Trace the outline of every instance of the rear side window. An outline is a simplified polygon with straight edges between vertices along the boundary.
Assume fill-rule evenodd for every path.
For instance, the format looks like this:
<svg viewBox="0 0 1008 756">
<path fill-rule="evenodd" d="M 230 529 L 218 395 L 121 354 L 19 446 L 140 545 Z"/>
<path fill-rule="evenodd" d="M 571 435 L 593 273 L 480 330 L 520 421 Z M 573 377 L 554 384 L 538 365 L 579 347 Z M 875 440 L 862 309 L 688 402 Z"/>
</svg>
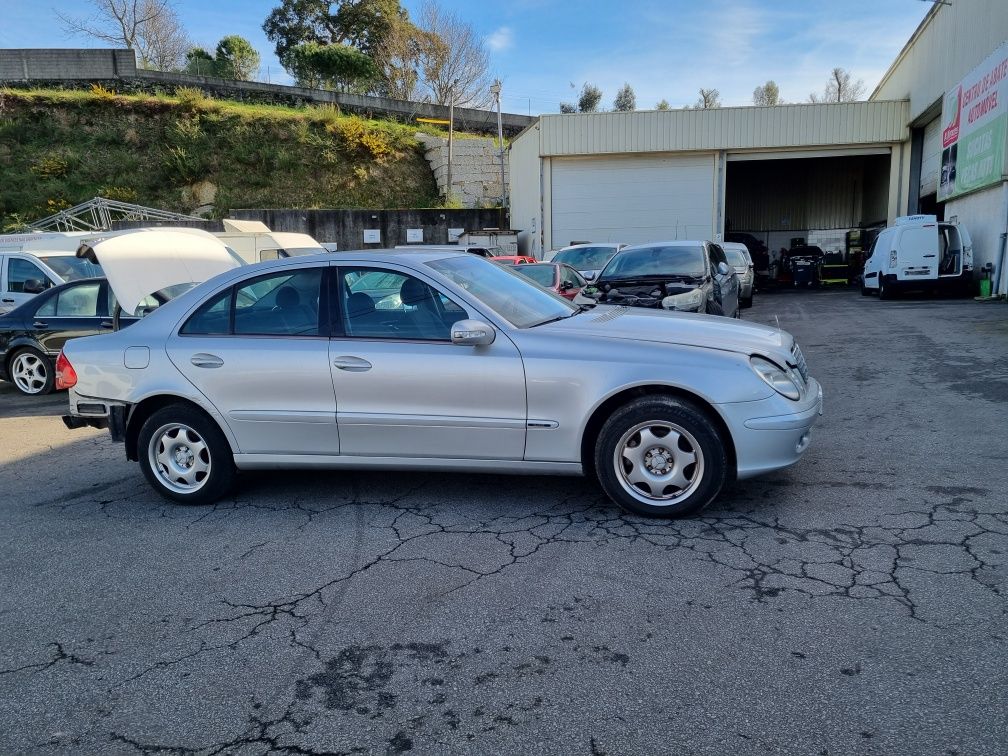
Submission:
<svg viewBox="0 0 1008 756">
<path fill-rule="evenodd" d="M 52 297 L 36 311 L 36 317 L 64 317 L 77 318 L 98 316 L 100 282 L 94 282 L 65 289 L 56 296 Z"/>
<path fill-rule="evenodd" d="M 230 331 L 230 310 L 232 290 L 228 289 L 202 305 L 189 319 L 183 326 L 180 332 L 187 335 L 228 335 Z"/>
</svg>

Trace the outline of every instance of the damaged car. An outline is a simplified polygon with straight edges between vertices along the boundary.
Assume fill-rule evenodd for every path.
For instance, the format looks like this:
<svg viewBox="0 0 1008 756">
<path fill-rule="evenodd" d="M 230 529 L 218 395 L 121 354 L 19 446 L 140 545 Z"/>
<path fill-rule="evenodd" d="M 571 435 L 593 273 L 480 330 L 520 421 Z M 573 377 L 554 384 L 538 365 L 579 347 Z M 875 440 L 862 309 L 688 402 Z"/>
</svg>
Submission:
<svg viewBox="0 0 1008 756">
<path fill-rule="evenodd" d="M 614 256 L 591 285 L 585 288 L 575 301 L 580 304 L 602 304 L 652 308 L 673 311 L 740 317 L 738 277 L 727 262 L 724 251 L 716 244 L 706 241 L 669 241 L 626 247 Z"/>
</svg>

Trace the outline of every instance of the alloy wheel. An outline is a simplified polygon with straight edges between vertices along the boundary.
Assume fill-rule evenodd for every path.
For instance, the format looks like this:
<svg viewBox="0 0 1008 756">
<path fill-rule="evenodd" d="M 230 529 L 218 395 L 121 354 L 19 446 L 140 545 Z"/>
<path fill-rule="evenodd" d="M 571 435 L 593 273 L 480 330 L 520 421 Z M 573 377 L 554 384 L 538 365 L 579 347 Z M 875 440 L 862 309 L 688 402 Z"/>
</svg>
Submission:
<svg viewBox="0 0 1008 756">
<path fill-rule="evenodd" d="M 209 478 L 211 467 L 211 459 L 209 447 L 203 438 L 193 428 L 181 423 L 170 423 L 162 426 L 155 431 L 151 438 L 148 448 L 148 457 L 150 468 L 157 476 L 161 483 L 174 492 L 182 494 L 192 494 L 201 489 Z"/>
<path fill-rule="evenodd" d="M 17 388 L 25 394 L 34 395 L 43 392 L 48 382 L 48 367 L 43 359 L 31 352 L 22 352 L 15 357 L 11 364 L 11 376 Z"/>
<path fill-rule="evenodd" d="M 624 434 L 616 446 L 613 461 L 621 486 L 630 494 L 648 505 L 669 506 L 678 503 L 694 493 L 702 481 L 704 470 L 704 457 L 699 442 L 684 428 L 668 421 L 653 421 L 636 424 Z"/>
</svg>

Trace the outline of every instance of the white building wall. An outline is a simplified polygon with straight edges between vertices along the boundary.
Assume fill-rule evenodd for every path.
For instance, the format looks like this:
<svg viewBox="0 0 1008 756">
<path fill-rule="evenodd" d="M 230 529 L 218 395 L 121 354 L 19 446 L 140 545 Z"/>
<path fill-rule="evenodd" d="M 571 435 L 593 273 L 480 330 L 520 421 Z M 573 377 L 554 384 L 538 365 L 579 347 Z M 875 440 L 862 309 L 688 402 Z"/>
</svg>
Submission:
<svg viewBox="0 0 1008 756">
<path fill-rule="evenodd" d="M 915 120 L 957 83 L 1008 37 L 1008 0 L 955 0 L 949 5 L 936 3 L 871 95 L 871 101 L 910 99 L 908 121 Z"/>
<path fill-rule="evenodd" d="M 542 231 L 540 177 L 541 162 L 540 158 L 539 139 L 540 127 L 536 122 L 511 143 L 509 150 L 510 180 L 509 194 L 510 204 L 510 226 L 519 231 L 518 239 L 519 249 L 522 254 L 531 254 L 541 260 L 542 255 Z"/>
<path fill-rule="evenodd" d="M 945 205 L 945 220 L 956 220 L 966 226 L 973 243 L 974 253 L 974 270 L 978 272 L 986 263 L 992 263 L 996 268 L 1000 252 L 1001 236 L 1005 232 L 1008 215 L 1008 181 L 949 201 Z M 1000 293 L 1005 293 L 1008 281 L 1004 268 L 1008 266 L 1002 265 L 1002 270 L 994 274 L 1001 279 Z"/>
</svg>

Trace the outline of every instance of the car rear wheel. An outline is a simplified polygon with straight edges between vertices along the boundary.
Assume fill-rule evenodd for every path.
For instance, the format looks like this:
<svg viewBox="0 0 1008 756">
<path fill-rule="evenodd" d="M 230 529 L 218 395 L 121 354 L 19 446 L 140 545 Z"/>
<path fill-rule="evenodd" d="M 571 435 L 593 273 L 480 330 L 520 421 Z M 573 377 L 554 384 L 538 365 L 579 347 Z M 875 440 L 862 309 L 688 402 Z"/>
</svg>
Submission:
<svg viewBox="0 0 1008 756">
<path fill-rule="evenodd" d="M 887 286 L 885 281 L 880 275 L 879 279 L 878 294 L 880 300 L 886 300 L 892 298 L 892 294 L 890 290 L 891 287 Z"/>
<path fill-rule="evenodd" d="M 25 348 L 16 352 L 10 362 L 8 373 L 16 389 L 24 395 L 42 395 L 52 393 L 54 386 L 54 368 L 51 360 L 39 351 L 32 348 Z"/>
<path fill-rule="evenodd" d="M 724 311 L 721 305 L 717 302 L 713 300 L 707 300 L 706 307 L 706 313 L 712 315 L 724 315 Z"/>
<path fill-rule="evenodd" d="M 621 506 L 637 514 L 655 517 L 676 517 L 698 513 L 717 496 L 726 481 L 728 460 L 724 444 L 717 429 L 704 412 L 690 402 L 672 397 L 652 397 L 639 399 L 615 411 L 603 427 L 596 443 L 595 466 L 600 483 L 609 497 Z"/>
<path fill-rule="evenodd" d="M 227 439 L 214 421 L 198 409 L 180 404 L 174 404 L 156 411 L 144 422 L 139 435 L 140 464 L 146 478 L 161 495 L 176 502 L 195 505 L 213 503 L 230 489 L 235 473 L 233 455 Z"/>
</svg>

